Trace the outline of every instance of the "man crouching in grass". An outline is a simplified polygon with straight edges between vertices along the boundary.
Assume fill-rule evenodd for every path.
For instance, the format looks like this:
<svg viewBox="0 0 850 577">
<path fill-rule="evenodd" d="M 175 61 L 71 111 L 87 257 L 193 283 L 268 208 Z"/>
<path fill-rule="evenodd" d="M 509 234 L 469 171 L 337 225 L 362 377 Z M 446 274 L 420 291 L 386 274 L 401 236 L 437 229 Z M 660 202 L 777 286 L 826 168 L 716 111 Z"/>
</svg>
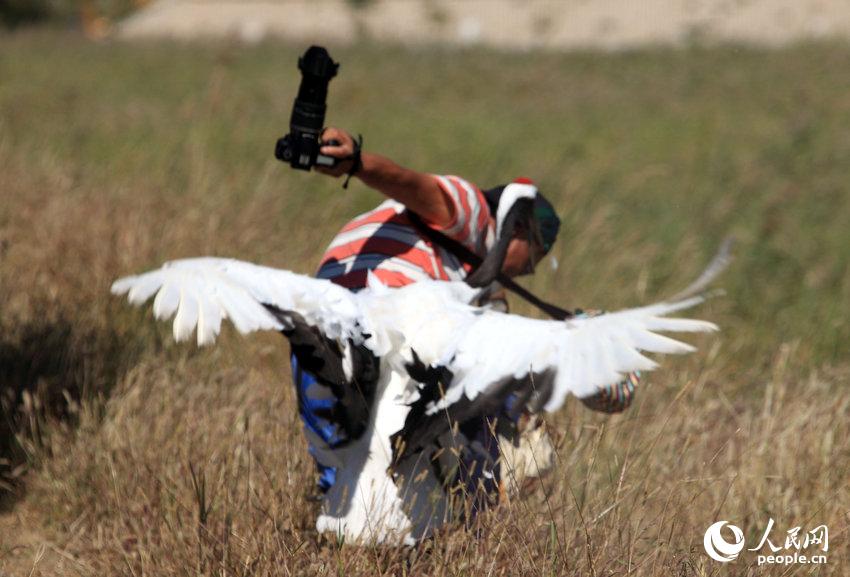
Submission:
<svg viewBox="0 0 850 577">
<path fill-rule="evenodd" d="M 434 242 L 422 228 L 422 224 L 442 233 L 482 258 L 496 245 L 496 217 L 506 184 L 483 191 L 459 176 L 428 174 L 405 168 L 380 155 L 364 151 L 348 132 L 335 128 L 324 129 L 320 153 L 340 160 L 334 168 L 315 166 L 316 171 L 334 177 L 355 177 L 387 198 L 374 209 L 356 217 L 346 224 L 331 242 L 320 263 L 316 276 L 355 291 L 365 288 L 369 272 L 389 287 L 400 287 L 423 280 L 463 281 L 475 270 L 447 247 Z M 450 485 L 464 488 L 474 498 L 472 510 L 477 511 L 505 496 L 506 480 L 516 489 L 526 479 L 537 478 L 552 466 L 553 448 L 540 419 L 512 406 L 510 400 L 498 413 L 460 423 L 459 430 L 468 440 L 454 468 L 447 465 L 444 478 Z M 528 219 L 502 234 L 507 245 L 500 271 L 510 278 L 534 273 L 537 264 L 549 251 L 557 238 L 560 222 L 551 203 L 538 193 Z M 318 382 L 314 375 L 302 369 L 293 354 L 293 378 L 298 391 L 299 409 L 314 455 L 316 438 L 332 449 L 347 441 L 344 429 L 334 418 L 336 399 L 329 389 Z M 618 412 L 630 405 L 637 378 L 636 374 L 583 402 L 596 411 Z M 486 303 L 507 313 L 508 306 L 503 289 L 495 281 L 486 292 Z M 319 491 L 326 493 L 335 483 L 336 469 L 317 463 Z M 516 179 L 523 184 L 532 184 L 528 179 Z"/>
</svg>

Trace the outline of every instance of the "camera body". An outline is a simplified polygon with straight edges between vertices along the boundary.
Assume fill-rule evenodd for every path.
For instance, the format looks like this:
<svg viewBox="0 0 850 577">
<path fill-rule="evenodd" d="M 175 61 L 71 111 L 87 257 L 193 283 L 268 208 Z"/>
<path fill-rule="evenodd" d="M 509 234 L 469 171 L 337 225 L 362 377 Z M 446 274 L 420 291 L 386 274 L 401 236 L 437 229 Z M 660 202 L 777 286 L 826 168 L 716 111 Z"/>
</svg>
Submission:
<svg viewBox="0 0 850 577">
<path fill-rule="evenodd" d="M 297 96 L 294 102 L 290 123 L 290 132 L 276 142 L 275 157 L 296 169 L 309 171 L 316 164 L 330 167 L 336 165 L 337 159 L 318 153 L 321 146 L 321 134 L 324 126 L 328 88 L 330 80 L 336 76 L 339 64 L 334 62 L 325 48 L 318 46 L 312 46 L 298 59 L 298 67 L 302 74 L 302 78 Z"/>
</svg>

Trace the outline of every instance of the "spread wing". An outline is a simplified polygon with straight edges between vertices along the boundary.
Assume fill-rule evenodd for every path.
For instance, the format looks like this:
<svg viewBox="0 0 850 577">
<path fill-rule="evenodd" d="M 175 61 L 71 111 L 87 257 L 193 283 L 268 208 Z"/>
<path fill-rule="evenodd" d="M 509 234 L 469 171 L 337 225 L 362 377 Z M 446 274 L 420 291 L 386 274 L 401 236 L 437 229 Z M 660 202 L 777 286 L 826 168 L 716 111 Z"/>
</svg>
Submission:
<svg viewBox="0 0 850 577">
<path fill-rule="evenodd" d="M 538 320 L 492 311 L 484 311 L 456 303 L 451 313 L 434 320 L 434 326 L 423 326 L 414 334 L 406 333 L 413 360 L 408 365 L 408 372 L 422 384 L 406 423 L 403 439 L 406 453 L 424 447 L 447 426 L 480 415 L 498 415 L 510 396 L 514 396 L 514 406 L 524 406 L 533 412 L 543 410 L 551 412 L 560 408 L 569 393 L 583 399 L 598 393 L 603 387 L 619 382 L 630 372 L 653 370 L 659 365 L 645 353 L 680 354 L 696 351 L 694 347 L 658 333 L 669 332 L 708 332 L 718 330 L 714 324 L 705 321 L 668 317 L 673 313 L 701 303 L 703 298 L 695 297 L 672 303 L 663 303 L 591 317 L 560 321 Z M 433 347 L 433 337 L 442 334 L 443 347 Z M 417 342 L 417 335 L 424 335 L 428 342 Z"/>
<path fill-rule="evenodd" d="M 212 344 L 219 333 L 223 319 L 229 319 L 240 333 L 267 330 L 279 331 L 292 328 L 293 318 L 317 328 L 326 338 L 333 340 L 351 339 L 358 344 L 368 340 L 370 347 L 381 348 L 376 341 L 379 333 L 370 329 L 368 320 L 361 313 L 354 295 L 345 289 L 328 281 L 236 260 L 206 257 L 171 261 L 159 269 L 117 280 L 112 286 L 112 294 L 127 294 L 131 303 L 140 305 L 155 295 L 153 309 L 156 319 L 167 319 L 175 315 L 173 329 L 176 341 L 186 341 L 197 328 L 197 345 Z"/>
<path fill-rule="evenodd" d="M 494 384 L 513 379 L 523 379 L 530 374 L 548 375 L 550 391 L 538 391 L 538 405 L 550 412 L 559 409 L 568 393 L 582 398 L 594 395 L 603 387 L 621 381 L 629 372 L 653 370 L 659 365 L 643 353 L 681 354 L 696 351 L 694 347 L 660 334 L 664 332 L 705 332 L 718 330 L 716 325 L 705 321 L 667 317 L 671 313 L 702 303 L 701 297 L 674 303 L 664 303 L 592 317 L 575 319 L 564 322 L 542 321 L 492 312 L 477 317 L 470 323 L 456 346 L 444 353 L 445 365 L 455 376 L 445 398 L 449 403 L 462 394 L 471 399 L 488 392 Z"/>
</svg>

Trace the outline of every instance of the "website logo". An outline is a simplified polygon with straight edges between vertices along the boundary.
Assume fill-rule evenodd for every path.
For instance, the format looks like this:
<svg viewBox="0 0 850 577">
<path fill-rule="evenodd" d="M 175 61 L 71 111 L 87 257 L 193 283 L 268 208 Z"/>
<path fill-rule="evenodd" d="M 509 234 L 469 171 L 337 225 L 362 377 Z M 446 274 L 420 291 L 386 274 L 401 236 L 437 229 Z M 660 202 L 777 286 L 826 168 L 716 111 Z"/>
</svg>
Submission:
<svg viewBox="0 0 850 577">
<path fill-rule="evenodd" d="M 744 548 L 744 538 L 742 530 L 734 525 L 729 524 L 726 520 L 716 522 L 709 527 L 705 533 L 704 538 L 704 547 L 708 555 L 713 559 L 720 562 L 729 562 L 737 558 L 739 554 Z M 722 528 L 728 525 L 735 540 L 731 543 L 725 540 L 721 533 Z"/>
<path fill-rule="evenodd" d="M 804 532 L 800 526 L 794 527 L 786 531 L 783 540 L 771 541 L 774 524 L 774 520 L 770 518 L 758 544 L 746 550 L 757 552 L 757 564 L 824 564 L 828 561 L 825 554 L 829 548 L 828 528 L 825 524 Z M 744 549 L 745 539 L 741 529 L 725 520 L 714 523 L 706 530 L 703 543 L 707 555 L 718 562 L 726 563 L 735 560 Z M 723 534 L 724 527 L 728 528 L 726 538 Z"/>
</svg>

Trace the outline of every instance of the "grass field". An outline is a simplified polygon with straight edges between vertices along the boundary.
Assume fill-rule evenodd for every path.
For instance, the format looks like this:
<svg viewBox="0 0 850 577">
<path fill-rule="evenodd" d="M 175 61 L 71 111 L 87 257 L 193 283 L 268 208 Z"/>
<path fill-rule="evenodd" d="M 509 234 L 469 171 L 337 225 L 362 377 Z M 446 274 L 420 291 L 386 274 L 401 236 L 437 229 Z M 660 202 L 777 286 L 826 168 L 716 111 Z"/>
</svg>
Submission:
<svg viewBox="0 0 850 577">
<path fill-rule="evenodd" d="M 573 401 L 548 423 L 560 443 L 556 470 L 539 488 L 484 518 L 478 536 L 457 527 L 416 550 L 341 548 L 314 533 L 313 474 L 294 408 L 285 341 L 275 334 L 242 338 L 229 329 L 209 351 L 173 343 L 169 327 L 109 296 L 112 279 L 175 258 L 210 253 L 310 273 L 336 229 L 380 198 L 358 183 L 345 192 L 336 180 L 291 171 L 272 158 L 273 141 L 285 131 L 298 77 L 293 63 L 301 47 L 92 44 L 56 31 L 0 35 L 0 484 L 0 575 L 648 575 L 846 575 L 850 566 L 850 398 L 850 322 L 850 45 L 816 45 L 766 52 L 730 48 L 564 55 L 390 49 L 372 46 L 330 50 L 343 66 L 331 86 L 328 122 L 365 134 L 366 147 L 422 170 L 459 174 L 487 187 L 523 174 L 534 178 L 564 214 L 556 271 L 546 269 L 525 284 L 564 306 L 614 309 L 668 296 L 698 273 L 727 233 L 738 238 L 737 260 L 719 284 L 727 293 L 699 309 L 699 316 L 721 324 L 721 334 L 694 340 L 702 351 L 686 359 L 671 359 L 641 387 L 636 405 L 619 417 L 594 414 Z M 748 545 L 757 543 L 771 517 L 775 544 L 794 526 L 829 525 L 828 564 L 757 567 L 755 551 L 726 566 L 710 560 L 702 549 L 703 532 L 721 518 L 743 528 Z"/>
</svg>

